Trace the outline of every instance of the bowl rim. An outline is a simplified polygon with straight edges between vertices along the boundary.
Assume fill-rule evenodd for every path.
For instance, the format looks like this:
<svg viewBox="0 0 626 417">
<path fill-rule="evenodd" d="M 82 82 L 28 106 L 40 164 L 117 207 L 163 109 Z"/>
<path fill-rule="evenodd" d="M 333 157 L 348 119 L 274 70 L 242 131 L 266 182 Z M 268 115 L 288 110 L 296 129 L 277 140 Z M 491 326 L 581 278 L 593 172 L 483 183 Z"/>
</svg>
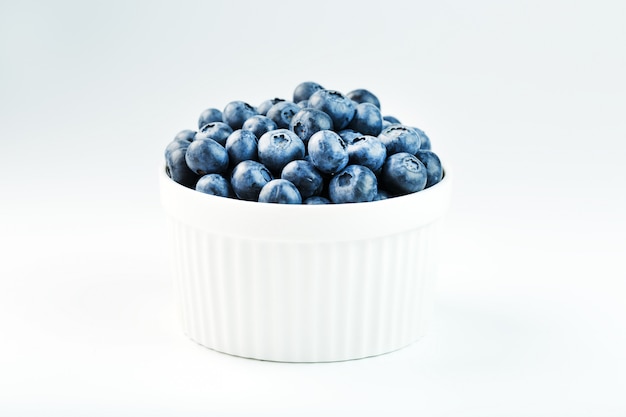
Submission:
<svg viewBox="0 0 626 417">
<path fill-rule="evenodd" d="M 444 215 L 450 202 L 453 173 L 447 164 L 444 168 L 442 181 L 432 186 L 413 193 L 370 202 L 313 205 L 299 204 L 280 204 L 249 201 L 206 194 L 177 183 L 168 176 L 164 164 L 159 164 L 160 195 L 162 206 L 170 216 L 189 226 L 216 234 L 266 240 L 302 240 L 306 241 L 319 240 L 352 240 L 399 233 L 417 228 L 431 223 Z"/>
</svg>

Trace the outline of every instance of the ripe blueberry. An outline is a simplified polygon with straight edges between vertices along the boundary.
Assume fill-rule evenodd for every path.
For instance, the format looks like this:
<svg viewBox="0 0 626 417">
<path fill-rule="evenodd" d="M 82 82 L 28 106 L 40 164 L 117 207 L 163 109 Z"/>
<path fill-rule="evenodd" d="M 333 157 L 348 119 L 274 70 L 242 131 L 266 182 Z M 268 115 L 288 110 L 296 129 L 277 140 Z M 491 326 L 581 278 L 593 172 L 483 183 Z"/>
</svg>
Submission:
<svg viewBox="0 0 626 417">
<path fill-rule="evenodd" d="M 260 192 L 258 201 L 268 203 L 291 204 L 302 204 L 302 199 L 297 187 L 289 181 L 284 179 L 274 179 L 263 186 Z"/>
<path fill-rule="evenodd" d="M 405 152 L 401 152 L 388 157 L 382 168 L 381 179 L 385 189 L 394 194 L 401 195 L 421 191 L 426 186 L 427 180 L 427 170 L 423 163 L 414 155 Z"/>
<path fill-rule="evenodd" d="M 255 161 L 248 160 L 243 161 L 236 165 L 231 174 L 231 185 L 235 194 L 239 199 L 251 201 L 258 201 L 259 194 L 264 185 L 274 179 L 269 170 L 262 164 Z"/>
<path fill-rule="evenodd" d="M 258 142 L 258 154 L 260 162 L 264 164 L 269 170 L 278 176 L 286 164 L 294 160 L 303 159 L 305 155 L 305 146 L 301 139 L 294 133 L 286 129 L 277 129 L 266 133 L 262 135 Z"/>
</svg>

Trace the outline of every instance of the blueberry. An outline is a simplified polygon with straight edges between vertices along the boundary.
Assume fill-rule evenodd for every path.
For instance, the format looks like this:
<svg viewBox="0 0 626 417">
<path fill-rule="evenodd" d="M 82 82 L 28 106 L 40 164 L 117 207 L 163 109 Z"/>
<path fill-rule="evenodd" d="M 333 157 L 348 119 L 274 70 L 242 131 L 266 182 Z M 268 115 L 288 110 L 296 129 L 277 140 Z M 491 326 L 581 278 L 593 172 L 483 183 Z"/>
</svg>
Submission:
<svg viewBox="0 0 626 417">
<path fill-rule="evenodd" d="M 337 133 L 329 130 L 322 130 L 312 135 L 309 140 L 308 145 L 308 151 L 311 163 L 319 170 L 323 173 L 328 174 L 333 174 L 338 172 L 347 166 L 349 158 L 346 144 Z"/>
<path fill-rule="evenodd" d="M 269 109 L 267 113 L 267 117 L 276 123 L 277 127 L 280 129 L 288 129 L 291 121 L 295 114 L 299 112 L 301 108 L 295 103 L 286 101 L 283 101 L 276 104 Z"/>
<path fill-rule="evenodd" d="M 331 118 L 325 113 L 319 110 L 311 108 L 304 108 L 299 111 L 292 119 L 289 127 L 306 145 L 313 134 L 322 130 L 333 130 L 333 124 Z"/>
<path fill-rule="evenodd" d="M 281 98 L 272 98 L 274 99 L 269 99 L 262 102 L 257 108 L 257 112 L 261 115 L 266 115 L 268 110 L 274 105 L 285 100 Z"/>
<path fill-rule="evenodd" d="M 346 96 L 357 103 L 370 103 L 380 109 L 380 103 L 378 99 L 374 94 L 369 91 L 365 89 L 356 89 L 346 94 Z"/>
<path fill-rule="evenodd" d="M 334 203 L 347 203 L 366 202 L 373 201 L 377 194 L 377 179 L 375 175 L 369 168 L 359 165 L 349 165 L 331 179 L 329 186 L 329 192 L 330 200 Z"/>
<path fill-rule="evenodd" d="M 181 131 L 176 134 L 173 140 L 184 140 L 189 142 L 193 141 L 197 132 L 195 131 L 186 129 Z"/>
<path fill-rule="evenodd" d="M 269 131 L 274 130 L 278 128 L 275 122 L 267 117 L 262 115 L 256 115 L 247 119 L 243 124 L 242 129 L 252 131 L 257 138 L 258 139 L 265 133 Z"/>
<path fill-rule="evenodd" d="M 308 100 L 303 100 L 301 101 L 300 101 L 296 103 L 299 107 L 304 108 L 310 107 L 308 105 Z"/>
<path fill-rule="evenodd" d="M 251 201 L 258 201 L 259 194 L 264 185 L 274 179 L 269 170 L 262 164 L 256 161 L 246 160 L 236 165 L 231 174 L 231 185 L 235 194 L 239 199 Z"/>
<path fill-rule="evenodd" d="M 216 122 L 223 122 L 223 115 L 221 111 L 217 109 L 213 108 L 208 108 L 201 113 L 198 120 L 198 127 L 200 130 L 204 126 L 209 123 Z"/>
<path fill-rule="evenodd" d="M 382 124 L 383 120 L 379 109 L 374 105 L 370 103 L 361 103 L 356 106 L 354 117 L 348 126 L 351 129 L 366 135 L 376 136 L 380 134 L 382 130 Z"/>
<path fill-rule="evenodd" d="M 441 162 L 438 156 L 434 152 L 427 150 L 419 149 L 415 155 L 424 165 L 427 171 L 427 182 L 425 188 L 427 188 L 441 181 L 443 174 L 443 170 Z"/>
<path fill-rule="evenodd" d="M 203 176 L 198 180 L 196 184 L 195 189 L 203 193 L 224 197 L 229 197 L 232 195 L 230 183 L 220 174 L 208 174 Z"/>
<path fill-rule="evenodd" d="M 212 173 L 222 173 L 226 171 L 229 162 L 228 155 L 224 147 L 211 138 L 204 139 L 196 139 L 188 147 L 185 157 L 187 164 L 192 171 L 199 175 L 204 175 Z"/>
<path fill-rule="evenodd" d="M 321 85 L 314 82 L 308 81 L 300 84 L 295 88 L 293 95 L 293 102 L 298 103 L 304 100 L 308 100 L 311 95 L 315 92 L 324 88 Z"/>
<path fill-rule="evenodd" d="M 354 102 L 337 91 L 329 90 L 318 90 L 311 95 L 309 99 L 309 107 L 315 108 L 326 113 L 331 117 L 333 124 L 335 130 L 341 130 L 347 127 L 354 115 L 355 111 L 355 106 Z"/>
<path fill-rule="evenodd" d="M 425 133 L 425 132 L 418 128 L 414 127 L 412 129 L 417 133 L 420 138 L 420 150 L 431 150 L 431 142 L 429 138 Z"/>
<path fill-rule="evenodd" d="M 391 197 L 391 196 L 388 192 L 384 190 L 379 188 L 376 196 L 373 201 L 376 201 L 385 200 Z"/>
<path fill-rule="evenodd" d="M 386 147 L 388 156 L 396 153 L 405 152 L 412 154 L 415 154 L 420 147 L 420 139 L 416 132 L 411 128 L 404 126 L 405 125 L 394 124 L 383 130 L 378 137 Z"/>
<path fill-rule="evenodd" d="M 171 151 L 166 157 L 166 173 L 171 179 L 180 184 L 189 188 L 194 188 L 199 176 L 188 167 L 185 157 L 187 149 L 185 148 L 181 148 Z"/>
<path fill-rule="evenodd" d="M 260 162 L 264 164 L 272 173 L 279 174 L 286 164 L 294 160 L 303 159 L 305 154 L 305 146 L 301 139 L 294 133 L 286 129 L 278 129 L 266 133 L 262 135 L 258 142 L 258 154 Z"/>
<path fill-rule="evenodd" d="M 383 120 L 390 122 L 392 124 L 401 124 L 401 123 L 396 117 L 389 115 L 385 115 L 387 116 L 383 116 Z"/>
<path fill-rule="evenodd" d="M 257 114 L 256 109 L 247 103 L 240 101 L 234 101 L 227 104 L 223 111 L 223 121 L 229 125 L 233 130 L 240 129 L 245 121 L 249 118 Z"/>
<path fill-rule="evenodd" d="M 226 140 L 233 130 L 228 124 L 221 122 L 212 122 L 203 126 L 203 127 L 196 135 L 194 140 L 209 138 L 214 140 L 224 147 Z"/>
<path fill-rule="evenodd" d="M 266 203 L 293 204 L 302 204 L 302 199 L 297 187 L 289 181 L 284 179 L 274 179 L 263 186 L 260 192 L 258 201 Z"/>
<path fill-rule="evenodd" d="M 280 177 L 289 181 L 295 185 L 303 199 L 316 195 L 319 195 L 322 191 L 324 184 L 322 176 L 318 170 L 308 161 L 304 160 L 295 160 L 288 163 L 283 169 Z"/>
<path fill-rule="evenodd" d="M 234 167 L 236 165 L 240 162 L 246 160 L 258 160 L 258 150 L 257 139 L 253 131 L 240 129 L 233 132 L 226 141 L 225 148 L 228 154 L 230 166 Z"/>
<path fill-rule="evenodd" d="M 373 136 L 363 135 L 353 139 L 352 143 L 348 145 L 347 149 L 349 157 L 349 163 L 352 164 L 366 166 L 374 172 L 377 172 L 382 166 L 387 155 L 385 146 L 378 138 Z"/>
<path fill-rule="evenodd" d="M 422 190 L 426 186 L 427 180 L 427 170 L 423 163 L 414 155 L 405 152 L 401 152 L 388 157 L 382 168 L 381 181 L 386 190 L 394 194 L 401 195 L 416 192 Z"/>
<path fill-rule="evenodd" d="M 310 205 L 312 205 L 331 204 L 330 200 L 324 197 L 320 196 L 313 196 L 308 198 L 303 201 L 303 204 Z"/>
<path fill-rule="evenodd" d="M 383 118 L 382 124 L 382 128 L 383 130 L 390 126 L 394 124 L 395 123 L 392 123 L 384 119 Z"/>
<path fill-rule="evenodd" d="M 355 138 L 362 136 L 362 134 L 351 129 L 345 129 L 338 132 L 337 132 L 347 145 L 351 144 Z"/>
<path fill-rule="evenodd" d="M 167 158 L 169 154 L 175 150 L 180 149 L 186 150 L 191 142 L 192 141 L 184 140 L 174 140 L 168 144 L 165 150 L 165 157 Z"/>
</svg>

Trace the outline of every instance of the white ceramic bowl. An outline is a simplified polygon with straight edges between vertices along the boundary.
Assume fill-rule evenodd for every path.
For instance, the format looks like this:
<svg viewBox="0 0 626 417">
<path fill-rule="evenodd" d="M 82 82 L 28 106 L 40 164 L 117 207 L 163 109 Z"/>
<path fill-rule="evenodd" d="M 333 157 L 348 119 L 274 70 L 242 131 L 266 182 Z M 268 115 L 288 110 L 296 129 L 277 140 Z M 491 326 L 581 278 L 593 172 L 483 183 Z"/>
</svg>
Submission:
<svg viewBox="0 0 626 417">
<path fill-rule="evenodd" d="M 449 204 L 451 189 L 451 172 L 446 168 L 443 180 L 434 186 L 414 194 L 368 203 L 325 205 L 287 205 L 250 202 L 207 195 L 174 183 L 160 168 L 161 201 L 169 218 L 174 281 L 185 333 L 196 342 L 214 350 L 243 357 L 284 362 L 319 362 L 349 360 L 377 355 L 399 349 L 424 336 L 432 305 L 432 292 L 437 266 L 438 228 Z"/>
</svg>

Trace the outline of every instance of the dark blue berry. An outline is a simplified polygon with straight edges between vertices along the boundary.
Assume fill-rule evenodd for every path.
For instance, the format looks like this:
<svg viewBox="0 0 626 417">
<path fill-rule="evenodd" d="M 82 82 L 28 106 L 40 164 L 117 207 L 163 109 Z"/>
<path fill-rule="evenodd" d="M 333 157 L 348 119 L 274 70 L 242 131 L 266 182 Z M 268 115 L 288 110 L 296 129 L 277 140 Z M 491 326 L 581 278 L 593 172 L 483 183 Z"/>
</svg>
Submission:
<svg viewBox="0 0 626 417">
<path fill-rule="evenodd" d="M 429 138 L 425 133 L 425 132 L 418 128 L 414 127 L 412 129 L 417 133 L 420 138 L 420 150 L 431 150 L 431 142 Z"/>
<path fill-rule="evenodd" d="M 362 136 L 362 133 L 355 131 L 351 129 L 345 129 L 338 132 L 337 132 L 347 145 L 350 145 L 355 138 Z"/>
<path fill-rule="evenodd" d="M 329 130 L 322 130 L 312 135 L 309 140 L 308 145 L 308 153 L 312 164 L 321 172 L 327 174 L 335 174 L 347 166 L 349 158 L 346 144 L 337 133 Z"/>
<path fill-rule="evenodd" d="M 385 189 L 395 195 L 402 195 L 415 192 L 420 191 L 426 186 L 427 180 L 427 171 L 424 165 L 415 155 L 405 152 L 401 152 L 388 157 L 382 168 L 381 177 L 381 181 Z"/>
<path fill-rule="evenodd" d="M 370 103 L 380 109 L 380 103 L 377 97 L 372 93 L 368 90 L 364 89 L 356 89 L 346 94 L 346 96 L 357 103 Z"/>
<path fill-rule="evenodd" d="M 265 133 L 269 131 L 274 130 L 278 128 L 275 122 L 265 116 L 261 115 L 255 115 L 246 120 L 243 125 L 241 129 L 252 131 L 257 138 L 258 139 Z"/>
<path fill-rule="evenodd" d="M 303 108 L 292 118 L 289 128 L 307 145 L 308 141 L 313 134 L 322 130 L 332 130 L 333 126 L 331 118 L 325 113 L 319 110 L 311 108 Z"/>
<path fill-rule="evenodd" d="M 394 124 L 383 130 L 378 137 L 386 147 L 388 156 L 396 153 L 405 152 L 412 154 L 415 154 L 420 147 L 420 139 L 417 133 L 411 128 L 402 125 Z"/>
<path fill-rule="evenodd" d="M 383 120 L 390 122 L 392 124 L 401 124 L 401 123 L 396 117 L 389 115 L 385 115 L 387 116 L 383 116 Z"/>
<path fill-rule="evenodd" d="M 267 117 L 276 123 L 278 129 L 288 129 L 290 125 L 292 119 L 301 109 L 298 105 L 292 102 L 283 101 L 276 104 L 269 109 L 267 113 Z"/>
<path fill-rule="evenodd" d="M 374 105 L 370 103 L 360 103 L 356 107 L 354 116 L 348 127 L 353 130 L 361 133 L 364 135 L 378 136 L 382 130 L 383 119 L 379 109 Z"/>
<path fill-rule="evenodd" d="M 295 89 L 293 95 L 293 102 L 298 103 L 304 100 L 308 100 L 311 95 L 316 91 L 323 89 L 321 85 L 314 82 L 309 81 L 299 84 Z"/>
<path fill-rule="evenodd" d="M 255 108 L 248 104 L 242 101 L 234 101 L 227 104 L 223 111 L 223 121 L 229 125 L 233 130 L 240 129 L 245 121 L 249 118 L 257 114 L 258 114 Z"/>
<path fill-rule="evenodd" d="M 348 145 L 347 149 L 349 157 L 349 163 L 355 165 L 363 165 L 376 172 L 382 167 L 387 155 L 385 146 L 378 138 L 373 136 L 363 135 L 353 139 L 352 143 Z"/>
<path fill-rule="evenodd" d="M 285 100 L 281 98 L 272 98 L 274 99 L 269 99 L 262 102 L 257 108 L 257 110 L 258 114 L 262 115 L 266 115 L 268 110 L 274 105 Z"/>
<path fill-rule="evenodd" d="M 332 118 L 334 129 L 338 131 L 346 128 L 352 119 L 355 113 L 355 106 L 354 102 L 337 91 L 329 90 L 318 90 L 309 97 L 309 107 L 315 108 L 328 114 Z"/>
<path fill-rule="evenodd" d="M 258 201 L 266 203 L 291 204 L 302 204 L 302 199 L 297 187 L 289 181 L 284 179 L 274 179 L 263 186 L 260 192 Z"/>
<path fill-rule="evenodd" d="M 224 197 L 230 197 L 232 194 L 232 190 L 229 182 L 222 175 L 218 174 L 208 174 L 201 177 L 197 182 L 195 188 L 196 190 L 206 194 L 214 195 Z"/>
<path fill-rule="evenodd" d="M 266 133 L 262 135 L 258 142 L 258 151 L 259 161 L 265 165 L 272 173 L 279 175 L 284 167 L 291 161 L 304 158 L 305 154 L 305 146 L 301 139 L 294 133 L 286 129 L 278 129 Z"/>
<path fill-rule="evenodd" d="M 213 108 L 208 108 L 201 113 L 198 120 L 198 127 L 200 130 L 204 126 L 209 123 L 216 122 L 223 122 L 223 115 L 221 111 L 217 109 Z"/>
<path fill-rule="evenodd" d="M 443 170 L 441 162 L 438 156 L 434 152 L 427 150 L 423 150 L 419 149 L 415 155 L 425 166 L 427 171 L 427 182 L 425 188 L 427 188 L 440 182 L 443 176 Z"/>
<path fill-rule="evenodd" d="M 203 126 L 203 127 L 196 135 L 194 140 L 204 139 L 209 138 L 214 140 L 224 147 L 226 140 L 233 130 L 228 124 L 221 122 L 212 122 Z"/>
<path fill-rule="evenodd" d="M 375 175 L 369 168 L 358 165 L 349 165 L 331 179 L 329 186 L 329 192 L 330 200 L 334 203 L 352 203 L 373 201 L 377 194 L 377 179 Z"/>
<path fill-rule="evenodd" d="M 188 167 L 185 156 L 187 148 L 180 148 L 172 151 L 166 156 L 166 172 L 169 177 L 176 182 L 188 188 L 194 188 L 199 176 Z"/>
<path fill-rule="evenodd" d="M 274 179 L 270 171 L 262 164 L 255 161 L 248 160 L 243 161 L 236 165 L 231 174 L 231 185 L 235 194 L 239 199 L 251 201 L 258 201 L 259 194 L 264 185 Z"/>
<path fill-rule="evenodd" d="M 322 176 L 318 170 L 308 161 L 304 160 L 295 160 L 288 163 L 283 169 L 280 177 L 289 181 L 295 185 L 303 199 L 316 195 L 319 195 L 322 191 L 324 184 Z"/>
<path fill-rule="evenodd" d="M 192 171 L 199 175 L 204 175 L 212 173 L 222 173 L 226 171 L 229 162 L 227 153 L 224 147 L 212 139 L 197 139 L 192 142 L 187 149 L 185 157 L 187 164 Z"/>
<path fill-rule="evenodd" d="M 243 160 L 258 160 L 258 150 L 257 139 L 255 135 L 252 131 L 240 129 L 233 132 L 226 141 L 225 148 L 228 154 L 230 166 L 233 167 Z"/>
<path fill-rule="evenodd" d="M 310 205 L 314 205 L 331 204 L 330 200 L 324 197 L 320 196 L 313 196 L 308 198 L 303 201 L 303 204 Z"/>
<path fill-rule="evenodd" d="M 181 131 L 176 134 L 173 140 L 184 140 L 189 142 L 193 141 L 197 132 L 192 130 L 187 129 Z"/>
</svg>

